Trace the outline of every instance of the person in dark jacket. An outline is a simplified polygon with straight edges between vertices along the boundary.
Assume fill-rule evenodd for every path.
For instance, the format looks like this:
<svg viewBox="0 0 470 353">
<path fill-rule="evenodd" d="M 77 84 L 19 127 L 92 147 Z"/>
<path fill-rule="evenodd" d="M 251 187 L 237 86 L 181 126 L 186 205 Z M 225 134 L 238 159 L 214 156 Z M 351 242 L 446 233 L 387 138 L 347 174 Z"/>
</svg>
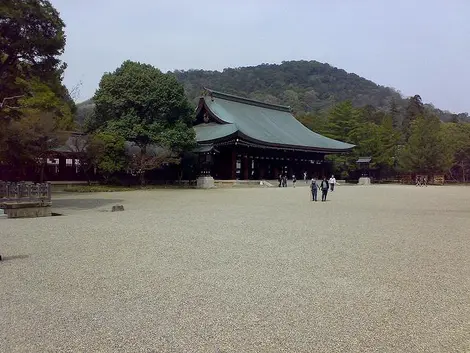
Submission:
<svg viewBox="0 0 470 353">
<path fill-rule="evenodd" d="M 311 179 L 311 185 L 312 201 L 317 201 L 317 195 L 319 187 L 318 183 L 315 177 Z"/>
<path fill-rule="evenodd" d="M 322 193 L 322 201 L 326 201 L 327 196 L 329 188 L 329 183 L 325 176 L 321 182 L 320 186 Z"/>
<path fill-rule="evenodd" d="M 282 182 L 283 178 L 282 180 L 282 175 L 279 173 L 278 175 L 279 187 L 281 187 Z"/>
<path fill-rule="evenodd" d="M 282 185 L 283 187 L 287 187 L 287 174 L 284 174 L 282 180 Z"/>
</svg>

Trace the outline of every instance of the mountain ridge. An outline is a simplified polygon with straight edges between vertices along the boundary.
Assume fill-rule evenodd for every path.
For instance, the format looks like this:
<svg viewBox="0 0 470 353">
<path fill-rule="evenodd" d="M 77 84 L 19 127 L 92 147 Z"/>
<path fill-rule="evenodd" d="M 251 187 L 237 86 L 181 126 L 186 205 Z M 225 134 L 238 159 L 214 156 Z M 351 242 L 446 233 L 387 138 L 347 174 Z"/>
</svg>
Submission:
<svg viewBox="0 0 470 353">
<path fill-rule="evenodd" d="M 170 71 L 184 87 L 188 98 L 195 104 L 204 87 L 222 92 L 273 104 L 286 105 L 290 106 L 295 114 L 318 113 L 326 110 L 336 103 L 350 100 L 355 107 L 372 106 L 381 110 L 389 110 L 392 102 L 403 112 L 406 108 L 409 98 L 403 96 L 393 88 L 380 85 L 358 75 L 330 65 L 316 61 L 300 60 L 296 61 L 284 61 L 280 64 L 271 64 L 265 63 L 258 65 L 233 68 L 226 68 L 221 71 L 196 69 Z M 455 114 L 448 111 L 439 109 L 429 103 L 424 106 L 443 121 L 451 121 L 456 119 L 462 121 L 470 121 L 468 113 Z M 93 107 L 92 98 L 78 104 L 77 119 L 80 123 Z"/>
</svg>

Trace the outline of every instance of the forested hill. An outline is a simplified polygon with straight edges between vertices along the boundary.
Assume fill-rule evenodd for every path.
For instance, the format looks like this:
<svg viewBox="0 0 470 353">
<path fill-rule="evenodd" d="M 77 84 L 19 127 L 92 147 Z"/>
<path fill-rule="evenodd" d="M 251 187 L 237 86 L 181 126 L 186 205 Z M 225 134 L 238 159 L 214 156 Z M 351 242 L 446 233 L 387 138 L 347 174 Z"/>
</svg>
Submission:
<svg viewBox="0 0 470 353">
<path fill-rule="evenodd" d="M 378 85 L 371 81 L 354 74 L 317 61 L 288 61 L 281 64 L 262 64 L 257 66 L 225 69 L 221 72 L 200 70 L 178 71 L 174 72 L 179 81 L 183 83 L 187 94 L 194 101 L 200 96 L 203 87 L 275 104 L 289 105 L 295 113 L 315 113 L 329 108 L 336 103 L 349 100 L 357 107 L 370 105 L 382 110 L 389 109 L 392 99 L 399 108 L 405 109 L 407 102 L 398 92 L 391 88 Z M 429 104 L 425 106 L 437 115 L 444 121 L 452 120 L 455 115 L 435 108 Z M 468 120 L 468 114 L 461 114 L 458 119 Z"/>
<path fill-rule="evenodd" d="M 381 86 L 371 81 L 354 74 L 317 61 L 288 61 L 281 64 L 262 64 L 257 66 L 225 69 L 221 72 L 200 70 L 178 71 L 174 72 L 178 80 L 182 83 L 189 98 L 195 103 L 205 87 L 224 92 L 275 104 L 289 105 L 296 115 L 307 113 L 318 113 L 331 108 L 334 104 L 348 100 L 356 107 L 372 106 L 380 110 L 389 110 L 393 100 L 395 106 L 403 115 L 409 102 L 392 88 Z M 467 113 L 457 115 L 446 111 L 440 110 L 427 103 L 426 108 L 438 116 L 443 121 L 470 121 Z M 90 99 L 82 103 L 78 104 L 77 121 L 82 122 L 85 116 L 93 111 L 93 104 Z"/>
<path fill-rule="evenodd" d="M 273 64 L 262 64 L 257 66 L 225 69 L 221 72 L 200 70 L 178 71 L 173 72 L 183 84 L 188 95 L 192 99 L 197 98 L 201 92 L 201 86 L 224 92 L 275 104 L 290 105 L 295 112 L 311 112 L 330 106 L 334 103 L 349 100 L 356 106 L 373 105 L 377 107 L 387 107 L 392 96 L 399 99 L 401 95 L 389 88 L 380 86 L 355 74 L 315 61 L 288 61 L 279 65 Z"/>
</svg>

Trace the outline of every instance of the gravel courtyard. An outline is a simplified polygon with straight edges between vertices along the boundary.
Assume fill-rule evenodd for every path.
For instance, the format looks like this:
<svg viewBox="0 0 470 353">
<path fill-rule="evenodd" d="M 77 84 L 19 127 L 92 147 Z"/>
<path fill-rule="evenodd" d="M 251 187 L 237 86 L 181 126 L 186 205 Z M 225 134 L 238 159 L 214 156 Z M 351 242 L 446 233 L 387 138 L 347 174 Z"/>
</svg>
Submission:
<svg viewBox="0 0 470 353">
<path fill-rule="evenodd" d="M 63 216 L 36 219 L 0 220 L 0 252 L 6 259 L 0 263 L 0 352 L 428 352 L 470 352 L 470 187 L 339 186 L 326 203 L 310 201 L 308 188 L 241 188 L 210 190 L 164 190 L 90 194 L 60 194 L 53 204 Z M 125 212 L 103 212 L 116 203 L 125 205 Z"/>
</svg>

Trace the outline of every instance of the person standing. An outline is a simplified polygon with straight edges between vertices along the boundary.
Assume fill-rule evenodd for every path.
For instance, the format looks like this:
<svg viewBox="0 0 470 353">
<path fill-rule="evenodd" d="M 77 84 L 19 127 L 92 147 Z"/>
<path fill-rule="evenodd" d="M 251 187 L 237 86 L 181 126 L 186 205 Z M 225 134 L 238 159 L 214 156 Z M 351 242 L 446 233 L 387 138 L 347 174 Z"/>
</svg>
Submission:
<svg viewBox="0 0 470 353">
<path fill-rule="evenodd" d="M 416 180 L 415 182 L 417 187 L 420 186 L 421 186 L 421 177 L 418 175 L 416 175 Z"/>
<path fill-rule="evenodd" d="M 303 174 L 304 181 L 307 185 L 308 182 L 307 179 L 307 173 L 305 170 Z"/>
<path fill-rule="evenodd" d="M 315 177 L 311 179 L 311 185 L 312 201 L 317 201 L 317 194 L 319 186 Z"/>
<path fill-rule="evenodd" d="M 423 179 L 422 186 L 428 187 L 427 186 L 428 178 L 426 174 L 424 177 L 423 175 Z"/>
<path fill-rule="evenodd" d="M 283 180 L 282 177 L 282 175 L 280 172 L 278 175 L 279 186 L 280 188 Z"/>
<path fill-rule="evenodd" d="M 331 188 L 331 192 L 333 192 L 335 187 L 336 181 L 335 177 L 334 176 L 333 174 L 329 180 L 330 188 Z"/>
<path fill-rule="evenodd" d="M 296 176 L 297 175 L 293 174 L 292 178 L 293 184 L 294 189 L 296 186 Z"/>
<path fill-rule="evenodd" d="M 329 188 L 329 185 L 328 180 L 324 177 L 320 185 L 320 186 L 322 193 L 322 202 L 325 201 L 326 201 Z"/>
</svg>

